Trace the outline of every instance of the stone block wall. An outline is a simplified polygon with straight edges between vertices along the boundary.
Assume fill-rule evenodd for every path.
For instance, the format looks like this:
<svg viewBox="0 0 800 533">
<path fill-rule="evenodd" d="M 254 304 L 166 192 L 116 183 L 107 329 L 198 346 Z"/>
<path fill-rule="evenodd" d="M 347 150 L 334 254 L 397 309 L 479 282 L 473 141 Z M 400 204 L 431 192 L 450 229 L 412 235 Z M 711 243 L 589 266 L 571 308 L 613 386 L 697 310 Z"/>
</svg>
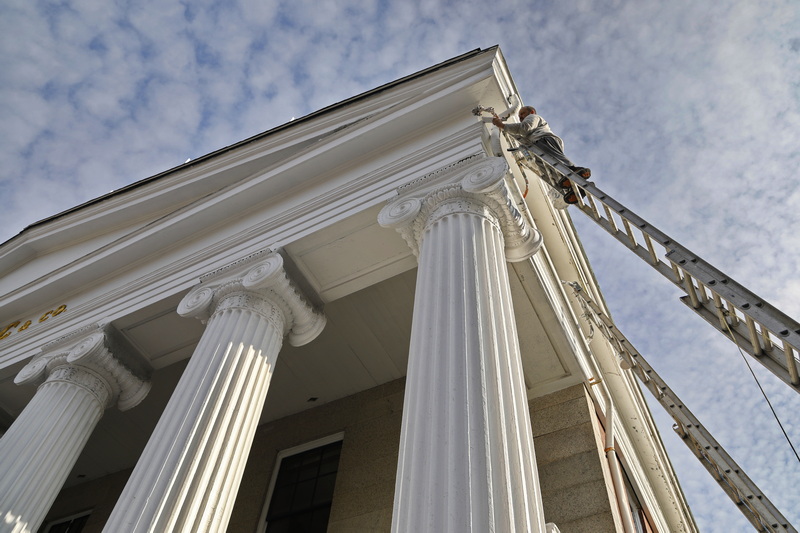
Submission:
<svg viewBox="0 0 800 533">
<path fill-rule="evenodd" d="M 278 452 L 341 432 L 345 433 L 329 525 L 329 533 L 359 532 L 386 532 L 390 530 L 394 492 L 394 482 L 399 445 L 404 387 L 404 378 L 258 427 L 228 529 L 231 533 L 256 532 L 258 527 Z M 44 523 L 91 509 L 92 513 L 82 533 L 100 533 L 104 526 L 132 471 L 127 470 L 62 490 L 47 516 Z"/>
<path fill-rule="evenodd" d="M 328 531 L 332 533 L 365 533 L 390 532 L 402 413 L 404 380 L 400 379 L 348 397 L 278 420 L 259 425 L 227 531 L 236 532 L 257 532 L 278 452 L 341 432 L 344 437 Z M 530 401 L 530 409 L 546 521 L 555 523 L 562 533 L 600 533 L 616 531 L 612 495 L 607 484 L 609 478 L 602 450 L 602 435 L 593 408 L 583 385 L 577 385 Z M 100 533 L 130 474 L 129 470 L 63 490 L 48 515 L 48 519 L 70 515 L 90 508 L 94 509 L 83 533 Z"/>
<path fill-rule="evenodd" d="M 535 450 L 539 473 L 546 521 L 555 523 L 562 533 L 615 533 L 614 500 L 607 483 L 609 479 L 608 469 L 602 452 L 603 444 L 594 409 L 582 383 L 533 400 L 529 404 L 531 415 Z"/>
</svg>

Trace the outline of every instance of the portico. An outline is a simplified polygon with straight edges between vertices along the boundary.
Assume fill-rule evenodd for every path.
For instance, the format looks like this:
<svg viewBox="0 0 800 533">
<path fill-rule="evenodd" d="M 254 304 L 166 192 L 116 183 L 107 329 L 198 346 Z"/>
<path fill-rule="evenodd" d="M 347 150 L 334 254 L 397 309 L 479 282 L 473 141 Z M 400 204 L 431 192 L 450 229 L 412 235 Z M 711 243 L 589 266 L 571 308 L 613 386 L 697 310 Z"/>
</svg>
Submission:
<svg viewBox="0 0 800 533">
<path fill-rule="evenodd" d="M 579 307 L 564 290 L 561 280 L 578 280 L 590 291 L 599 293 L 568 216 L 550 205 L 544 185 L 521 174 L 510 155 L 493 153 L 489 127 L 470 114 L 477 103 L 503 109 L 519 96 L 498 48 L 471 52 L 195 160 L 38 223 L 0 247 L 0 326 L 8 335 L 0 339 L 0 420 L 4 424 L 0 460 L 29 483 L 2 513 L 11 517 L 0 529 L 27 531 L 83 515 L 84 531 L 269 531 L 269 525 L 325 514 L 327 531 L 545 531 L 545 522 L 602 524 L 608 532 L 621 522 L 619 502 L 603 465 L 602 439 L 605 403 L 596 403 L 588 381 L 616 368 L 614 352 L 590 337 Z M 611 394 L 633 416 L 615 416 L 620 449 L 633 486 L 659 531 L 689 531 L 682 497 L 633 382 L 620 377 Z M 317 472 L 286 474 L 291 458 L 338 443 L 315 461 Z M 562 504 L 575 492 L 592 504 L 578 509 Z M 530 422 L 531 407 L 545 419 L 538 427 Z M 309 479 L 333 492 L 318 496 Z M 304 497 L 287 503 L 288 486 Z M 543 461 L 534 450 L 535 438 L 543 441 Z"/>
</svg>

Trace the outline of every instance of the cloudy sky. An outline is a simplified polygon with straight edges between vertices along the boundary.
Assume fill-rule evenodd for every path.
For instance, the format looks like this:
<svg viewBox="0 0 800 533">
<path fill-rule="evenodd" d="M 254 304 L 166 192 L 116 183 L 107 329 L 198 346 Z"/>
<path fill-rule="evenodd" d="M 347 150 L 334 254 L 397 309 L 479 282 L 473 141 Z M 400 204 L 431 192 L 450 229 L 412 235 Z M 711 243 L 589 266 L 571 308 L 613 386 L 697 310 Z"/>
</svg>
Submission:
<svg viewBox="0 0 800 533">
<path fill-rule="evenodd" d="M 591 167 L 598 186 L 723 271 L 792 316 L 800 317 L 800 192 L 794 187 L 800 167 L 800 4 L 795 0 L 634 1 L 590 0 L 475 2 L 328 0 L 124 1 L 90 0 L 2 0 L 0 14 L 0 243 L 35 221 L 359 93 L 476 48 L 500 44 L 525 103 L 534 105 L 565 140 L 567 152 L 577 163 Z M 771 415 L 737 349 L 677 302 L 678 290 L 576 211 L 574 218 L 618 326 L 791 521 L 800 526 L 800 466 Z M 702 532 L 749 531 L 749 525 L 671 430 L 671 422 L 653 407 L 663 435 Z M 799 397 L 755 363 L 755 369 L 796 446 L 800 444 Z"/>
</svg>

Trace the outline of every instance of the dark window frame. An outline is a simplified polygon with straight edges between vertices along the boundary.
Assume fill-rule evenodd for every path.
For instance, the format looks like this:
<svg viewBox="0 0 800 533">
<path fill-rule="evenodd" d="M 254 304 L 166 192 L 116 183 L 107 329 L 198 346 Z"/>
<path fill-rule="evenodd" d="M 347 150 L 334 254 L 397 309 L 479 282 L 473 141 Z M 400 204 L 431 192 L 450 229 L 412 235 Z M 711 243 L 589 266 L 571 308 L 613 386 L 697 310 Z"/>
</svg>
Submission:
<svg viewBox="0 0 800 533">
<path fill-rule="evenodd" d="M 276 459 L 262 512 L 258 533 L 266 533 L 270 531 L 270 519 L 274 527 L 283 521 L 305 518 L 309 521 L 316 512 L 316 519 L 327 522 L 332 504 L 335 485 L 335 479 L 339 469 L 340 456 L 344 433 L 339 433 L 285 450 L 280 451 Z"/>
<path fill-rule="evenodd" d="M 54 531 L 61 531 L 60 529 L 53 529 L 67 524 L 68 529 L 62 530 L 66 533 L 80 533 L 83 529 L 90 516 L 94 509 L 90 509 L 67 516 L 59 518 L 46 522 L 38 531 L 41 533 L 50 533 Z"/>
</svg>

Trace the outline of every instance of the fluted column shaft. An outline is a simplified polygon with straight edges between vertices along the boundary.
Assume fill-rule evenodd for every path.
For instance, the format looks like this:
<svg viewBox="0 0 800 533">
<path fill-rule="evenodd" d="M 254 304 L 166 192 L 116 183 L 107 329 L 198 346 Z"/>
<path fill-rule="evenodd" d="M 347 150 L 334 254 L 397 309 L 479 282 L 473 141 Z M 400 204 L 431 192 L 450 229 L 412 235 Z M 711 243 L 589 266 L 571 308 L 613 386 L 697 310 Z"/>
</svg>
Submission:
<svg viewBox="0 0 800 533">
<path fill-rule="evenodd" d="M 129 408 L 139 403 L 149 389 L 149 383 L 134 376 L 113 358 L 106 345 L 105 333 L 92 327 L 76 346 L 51 350 L 36 358 L 20 372 L 15 381 L 20 384 L 42 382 L 33 398 L 0 441 L 0 532 L 32 532 L 37 531 L 106 408 L 118 400 L 121 408 Z M 66 337 L 73 345 L 77 339 Z"/>
<path fill-rule="evenodd" d="M 406 235 L 418 248 L 419 263 L 408 366 L 392 530 L 396 532 L 421 531 L 454 532 L 544 532 L 544 524 L 526 396 L 506 264 L 508 220 L 519 220 L 499 210 L 507 208 L 507 202 L 497 202 L 506 193 L 503 181 L 505 165 L 492 158 L 468 169 L 449 184 L 438 186 L 409 207 L 407 196 L 386 207 L 380 220 L 383 225 L 406 228 Z M 525 248 L 514 257 L 519 260 L 539 249 L 538 235 L 521 237 L 518 231 L 509 236 Z"/>
<path fill-rule="evenodd" d="M 320 332 L 325 321 L 302 301 L 286 277 L 280 256 L 273 253 L 254 267 L 248 263 L 222 272 L 205 280 L 182 301 L 178 312 L 185 316 L 208 317 L 207 327 L 104 529 L 108 532 L 189 532 L 224 531 L 227 525 L 284 336 L 291 331 L 290 341 L 298 345 L 311 340 Z"/>
</svg>

